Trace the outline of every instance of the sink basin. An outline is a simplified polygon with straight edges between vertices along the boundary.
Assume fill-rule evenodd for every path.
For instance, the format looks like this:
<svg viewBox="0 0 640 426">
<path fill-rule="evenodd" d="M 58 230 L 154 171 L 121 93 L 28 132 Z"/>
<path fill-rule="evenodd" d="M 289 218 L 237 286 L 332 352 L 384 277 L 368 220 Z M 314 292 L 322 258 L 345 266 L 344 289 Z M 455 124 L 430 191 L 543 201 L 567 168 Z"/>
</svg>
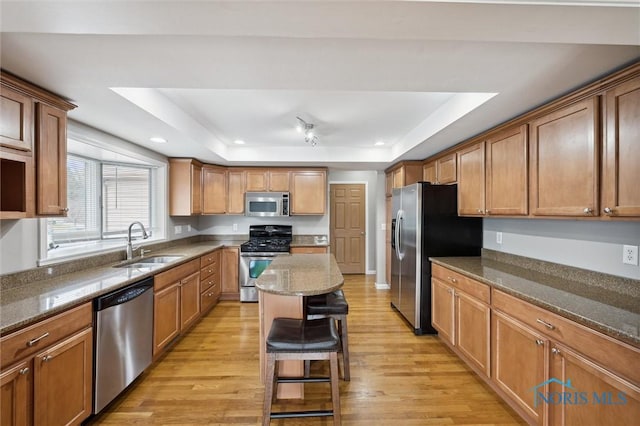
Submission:
<svg viewBox="0 0 640 426">
<path fill-rule="evenodd" d="M 155 256 L 144 258 L 137 259 L 131 263 L 124 263 L 114 266 L 120 268 L 139 268 L 150 267 L 154 265 L 160 266 L 166 264 L 184 257 L 183 255 L 166 255 L 164 256 Z"/>
</svg>

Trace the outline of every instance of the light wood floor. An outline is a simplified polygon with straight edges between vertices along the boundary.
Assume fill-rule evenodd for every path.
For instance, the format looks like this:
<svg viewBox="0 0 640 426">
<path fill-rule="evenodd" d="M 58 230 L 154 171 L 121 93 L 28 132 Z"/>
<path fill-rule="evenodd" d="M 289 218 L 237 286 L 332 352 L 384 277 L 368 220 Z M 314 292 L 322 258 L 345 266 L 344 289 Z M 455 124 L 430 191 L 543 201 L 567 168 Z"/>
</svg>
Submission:
<svg viewBox="0 0 640 426">
<path fill-rule="evenodd" d="M 343 425 L 506 425 L 525 424 L 499 397 L 434 336 L 415 336 L 389 305 L 389 292 L 374 289 L 374 276 L 351 275 L 345 277 L 344 290 L 350 304 L 349 331 L 351 358 L 351 382 L 340 382 Z M 133 424 L 173 425 L 180 424 L 255 425 L 260 423 L 264 388 L 258 377 L 258 305 L 237 302 L 221 302 L 158 362 L 150 368 L 100 416 L 91 420 L 90 424 L 120 425 Z M 329 384 L 307 384 L 305 403 L 317 408 L 330 408 Z M 271 425 L 331 425 L 331 418 L 273 420 Z M 275 405 L 274 411 L 301 409 L 298 402 Z M 312 372 L 325 367 L 314 363 Z"/>
</svg>

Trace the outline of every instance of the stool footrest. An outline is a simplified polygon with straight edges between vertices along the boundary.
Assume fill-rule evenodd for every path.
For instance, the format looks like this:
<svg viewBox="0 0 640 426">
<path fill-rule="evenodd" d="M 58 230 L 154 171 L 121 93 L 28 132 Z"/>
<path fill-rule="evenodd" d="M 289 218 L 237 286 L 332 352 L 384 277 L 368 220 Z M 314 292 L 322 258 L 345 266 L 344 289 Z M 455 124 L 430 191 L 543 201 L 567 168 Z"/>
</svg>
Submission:
<svg viewBox="0 0 640 426">
<path fill-rule="evenodd" d="M 303 411 L 283 412 L 279 412 L 271 413 L 270 418 L 275 419 L 288 418 L 311 417 L 326 417 L 333 416 L 333 410 L 311 410 L 309 411 Z"/>
<path fill-rule="evenodd" d="M 277 383 L 325 383 L 330 382 L 330 377 L 283 377 L 277 379 Z"/>
</svg>

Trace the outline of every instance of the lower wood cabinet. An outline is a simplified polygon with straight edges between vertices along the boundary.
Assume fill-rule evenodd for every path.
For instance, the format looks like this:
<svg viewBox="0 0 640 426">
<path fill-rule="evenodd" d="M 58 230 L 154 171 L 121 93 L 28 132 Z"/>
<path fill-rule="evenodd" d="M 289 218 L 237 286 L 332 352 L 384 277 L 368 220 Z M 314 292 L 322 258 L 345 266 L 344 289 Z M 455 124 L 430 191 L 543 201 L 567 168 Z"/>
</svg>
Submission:
<svg viewBox="0 0 640 426">
<path fill-rule="evenodd" d="M 293 254 L 323 254 L 327 253 L 327 248 L 329 247 L 300 246 L 301 247 L 291 247 L 290 249 L 290 253 Z"/>
<path fill-rule="evenodd" d="M 200 258 L 200 264 L 201 268 L 200 273 L 200 293 L 201 315 L 203 315 L 209 311 L 219 300 L 221 292 L 221 256 L 222 250 L 219 249 L 205 255 Z"/>
<path fill-rule="evenodd" d="M 221 284 L 221 291 L 220 300 L 239 300 L 239 247 L 229 247 L 222 249 Z"/>
<path fill-rule="evenodd" d="M 200 259 L 195 259 L 154 276 L 154 323 L 153 352 L 154 358 L 162 352 L 182 331 L 187 329 L 200 315 Z"/>
<path fill-rule="evenodd" d="M 442 340 L 450 347 L 514 409 L 530 424 L 550 426 L 563 425 L 637 425 L 640 418 L 640 371 L 637 367 L 640 359 L 640 350 L 494 288 L 490 289 L 484 284 L 444 267 L 432 265 L 432 322 Z"/>
<path fill-rule="evenodd" d="M 0 376 L 0 386 L 1 404 L 0 417 L 2 425 L 79 425 L 91 414 L 93 354 L 92 313 L 91 303 L 87 303 L 3 337 L 0 343 L 2 347 L 2 372 Z"/>
</svg>

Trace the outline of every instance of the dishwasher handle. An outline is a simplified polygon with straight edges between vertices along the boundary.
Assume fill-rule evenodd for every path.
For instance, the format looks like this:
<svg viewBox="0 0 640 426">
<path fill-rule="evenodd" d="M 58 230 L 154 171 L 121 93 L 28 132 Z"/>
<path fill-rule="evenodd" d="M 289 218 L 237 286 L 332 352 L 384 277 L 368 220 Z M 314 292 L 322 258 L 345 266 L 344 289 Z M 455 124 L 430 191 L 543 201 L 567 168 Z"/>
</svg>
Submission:
<svg viewBox="0 0 640 426">
<path fill-rule="evenodd" d="M 110 293 L 94 299 L 94 311 L 99 311 L 125 303 L 136 298 L 153 287 L 153 276 L 146 279 Z"/>
</svg>

